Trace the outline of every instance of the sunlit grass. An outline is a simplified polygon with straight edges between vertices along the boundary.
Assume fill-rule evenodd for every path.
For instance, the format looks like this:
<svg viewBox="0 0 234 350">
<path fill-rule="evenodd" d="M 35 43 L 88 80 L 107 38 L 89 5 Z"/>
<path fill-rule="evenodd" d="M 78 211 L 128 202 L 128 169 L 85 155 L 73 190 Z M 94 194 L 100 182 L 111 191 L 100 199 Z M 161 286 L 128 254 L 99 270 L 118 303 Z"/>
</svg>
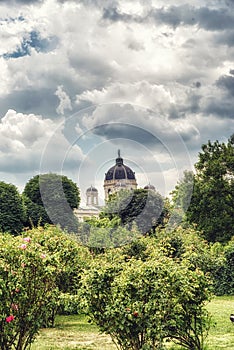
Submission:
<svg viewBox="0 0 234 350">
<path fill-rule="evenodd" d="M 87 318 L 83 316 L 59 316 L 56 320 L 55 328 L 42 329 L 37 339 L 32 346 L 32 350 L 53 350 L 58 349 L 69 350 L 73 349 L 82 350 L 92 350 L 96 349 L 111 350 L 117 349 L 109 337 L 105 335 L 99 333 L 97 327 L 87 322 Z"/>
<path fill-rule="evenodd" d="M 116 350 L 116 347 L 108 336 L 100 334 L 96 326 L 87 322 L 87 318 L 83 316 L 59 316 L 56 320 L 56 324 L 55 328 L 43 329 L 32 346 L 32 350 L 53 350 L 57 349 L 70 350 L 74 349 L 79 350 Z M 210 333 L 207 342 L 208 347 L 207 350 L 234 350 L 234 326 L 229 319 L 230 314 L 234 312 L 234 297 L 215 297 L 207 307 L 211 314 L 212 314 L 215 325 L 211 327 Z M 173 349 L 178 349 L 180 347 L 172 346 Z"/>
<path fill-rule="evenodd" d="M 216 350 L 234 350 L 234 324 L 232 324 L 229 318 L 231 313 L 234 313 L 234 297 L 217 297 L 212 300 L 212 302 L 208 305 L 208 309 L 212 315 L 215 322 L 215 326 L 211 328 L 210 333 L 208 340 L 209 349 Z"/>
</svg>

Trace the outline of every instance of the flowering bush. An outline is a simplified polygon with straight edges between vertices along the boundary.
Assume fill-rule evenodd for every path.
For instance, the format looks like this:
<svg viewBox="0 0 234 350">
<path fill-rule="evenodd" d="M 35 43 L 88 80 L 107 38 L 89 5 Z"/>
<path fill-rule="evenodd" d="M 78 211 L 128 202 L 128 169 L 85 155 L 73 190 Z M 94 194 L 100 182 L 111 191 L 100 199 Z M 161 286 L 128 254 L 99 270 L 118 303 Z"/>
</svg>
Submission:
<svg viewBox="0 0 234 350">
<path fill-rule="evenodd" d="M 83 293 L 86 299 L 87 310 L 89 314 L 102 331 L 110 335 L 121 350 L 145 350 L 162 349 L 164 340 L 170 339 L 187 349 L 193 349 L 200 350 L 204 349 L 204 341 L 210 325 L 210 318 L 204 306 L 209 299 L 209 281 L 201 270 L 193 268 L 190 262 L 185 259 L 180 262 L 166 256 L 160 251 L 155 248 L 154 257 L 144 257 L 144 261 L 140 259 L 130 258 L 125 263 L 124 255 L 121 260 L 119 251 L 115 254 L 98 257 L 83 277 Z"/>
<path fill-rule="evenodd" d="M 45 229 L 40 227 L 30 231 L 32 240 L 37 242 L 43 248 L 43 252 L 40 255 L 42 259 L 47 259 L 47 255 L 50 256 L 55 255 L 59 263 L 59 267 L 57 270 L 56 283 L 60 291 L 63 293 L 77 294 L 77 290 L 79 289 L 80 285 L 80 277 L 82 272 L 88 264 L 91 258 L 91 254 L 88 249 L 79 244 L 75 236 L 66 233 L 61 230 L 57 227 L 53 226 L 46 226 Z"/>
<path fill-rule="evenodd" d="M 7 234 L 0 234 L 0 348 L 3 350 L 15 349 L 22 350 L 26 349 L 33 341 L 37 333 L 41 327 L 53 324 L 57 310 L 63 310 L 67 309 L 67 300 L 71 299 L 67 293 L 67 298 L 61 297 L 66 293 L 78 292 L 80 281 L 80 276 L 85 266 L 85 262 L 90 256 L 88 249 L 81 247 L 72 236 L 66 234 L 56 227 L 52 226 L 44 228 L 36 228 L 27 232 L 27 236 L 25 235 L 14 237 Z M 72 301 L 73 309 L 77 308 L 78 301 Z"/>
<path fill-rule="evenodd" d="M 27 348 L 32 342 L 39 329 L 43 324 L 51 308 L 57 297 L 58 292 L 56 286 L 56 276 L 59 266 L 58 261 L 54 255 L 43 258 L 44 250 L 42 246 L 28 237 L 19 236 L 15 237 L 3 233 L 0 237 L 0 346 L 2 350 L 15 349 L 19 350 Z"/>
</svg>

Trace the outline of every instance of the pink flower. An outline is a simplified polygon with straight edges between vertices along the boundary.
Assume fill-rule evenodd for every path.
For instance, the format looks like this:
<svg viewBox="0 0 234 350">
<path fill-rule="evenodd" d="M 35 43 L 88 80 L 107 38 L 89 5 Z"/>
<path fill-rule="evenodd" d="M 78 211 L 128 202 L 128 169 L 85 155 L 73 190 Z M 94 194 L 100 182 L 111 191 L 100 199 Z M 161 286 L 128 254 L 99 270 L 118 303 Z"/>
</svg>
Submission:
<svg viewBox="0 0 234 350">
<path fill-rule="evenodd" d="M 46 258 L 46 254 L 42 253 L 41 256 L 42 259 L 45 259 Z"/>
<path fill-rule="evenodd" d="M 13 321 L 15 317 L 13 315 L 9 315 L 11 316 L 6 317 L 6 322 L 9 323 Z"/>
<path fill-rule="evenodd" d="M 27 248 L 27 245 L 25 244 L 23 244 L 19 247 L 24 250 Z"/>
<path fill-rule="evenodd" d="M 25 263 L 21 263 L 21 267 L 23 268 L 27 265 Z"/>
<path fill-rule="evenodd" d="M 11 305 L 11 309 L 17 311 L 18 311 L 19 308 L 17 304 L 12 303 Z"/>
<path fill-rule="evenodd" d="M 31 240 L 31 238 L 30 237 L 26 237 L 22 239 L 26 242 L 30 242 Z"/>
<path fill-rule="evenodd" d="M 19 287 L 18 289 L 17 287 L 15 290 L 16 293 L 19 293 L 20 291 Z"/>
</svg>

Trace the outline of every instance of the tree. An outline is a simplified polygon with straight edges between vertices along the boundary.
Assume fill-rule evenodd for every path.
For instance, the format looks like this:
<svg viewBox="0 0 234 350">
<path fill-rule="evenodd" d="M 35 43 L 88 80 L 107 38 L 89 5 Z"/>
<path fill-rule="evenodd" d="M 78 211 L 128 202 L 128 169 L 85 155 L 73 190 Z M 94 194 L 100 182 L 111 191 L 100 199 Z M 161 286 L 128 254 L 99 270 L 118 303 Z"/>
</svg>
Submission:
<svg viewBox="0 0 234 350">
<path fill-rule="evenodd" d="M 199 153 L 199 160 L 195 165 L 196 171 L 193 194 L 192 196 L 190 205 L 187 212 L 187 218 L 190 223 L 195 223 L 199 229 L 203 231 L 206 239 L 211 242 L 227 242 L 234 234 L 234 136 L 232 136 L 226 144 L 215 140 L 214 144 L 210 141 L 206 144 L 202 146 L 202 152 Z"/>
<path fill-rule="evenodd" d="M 69 231 L 77 232 L 77 220 L 73 212 L 73 209 L 79 207 L 80 199 L 79 189 L 73 181 L 64 176 L 50 173 L 50 174 L 37 175 L 28 181 L 23 192 L 24 201 L 27 209 L 27 226 L 42 224 L 49 223 L 58 224 Z"/>
<path fill-rule="evenodd" d="M 6 182 L 0 182 L 0 231 L 5 232 L 13 233 L 14 234 L 18 234 L 22 231 L 23 227 L 24 216 L 25 214 L 23 205 L 21 197 L 17 189 L 14 185 L 5 183 Z"/>
<path fill-rule="evenodd" d="M 153 191 L 149 191 L 142 189 L 137 189 L 132 191 L 127 191 L 123 190 L 111 196 L 104 210 L 103 216 L 107 215 L 111 220 L 116 216 L 120 217 L 122 224 L 132 226 L 133 222 L 136 223 L 141 233 L 146 233 L 158 225 L 158 221 L 162 212 L 163 208 L 163 199 L 161 195 Z"/>
<path fill-rule="evenodd" d="M 186 212 L 190 204 L 191 199 L 193 191 L 194 179 L 194 173 L 191 171 L 187 171 L 187 169 L 184 173 L 183 178 L 179 180 L 175 187 L 175 189 L 171 192 L 172 198 L 170 209 L 170 214 L 167 226 L 168 229 L 172 229 L 179 225 L 179 224 L 185 220 L 186 216 Z"/>
<path fill-rule="evenodd" d="M 184 214 L 187 210 L 190 204 L 191 198 L 193 192 L 194 174 L 192 171 L 188 171 L 186 170 L 183 177 L 177 184 L 175 188 L 172 192 L 172 199 L 174 208 L 178 208 L 182 210 Z"/>
</svg>

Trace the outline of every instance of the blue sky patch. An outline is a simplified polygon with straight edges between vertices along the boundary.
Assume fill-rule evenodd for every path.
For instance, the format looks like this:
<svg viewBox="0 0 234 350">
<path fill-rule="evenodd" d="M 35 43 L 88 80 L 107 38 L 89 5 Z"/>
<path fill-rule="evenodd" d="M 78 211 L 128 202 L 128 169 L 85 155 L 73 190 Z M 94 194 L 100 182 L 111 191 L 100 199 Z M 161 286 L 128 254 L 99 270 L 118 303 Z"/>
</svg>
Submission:
<svg viewBox="0 0 234 350">
<path fill-rule="evenodd" d="M 55 37 L 41 38 L 40 33 L 36 31 L 31 31 L 26 38 L 25 36 L 22 41 L 20 46 L 14 51 L 3 54 L 3 58 L 6 59 L 23 57 L 31 54 L 31 50 L 32 48 L 36 50 L 38 52 L 48 52 L 53 50 L 57 45 L 58 41 L 57 37 Z"/>
</svg>

